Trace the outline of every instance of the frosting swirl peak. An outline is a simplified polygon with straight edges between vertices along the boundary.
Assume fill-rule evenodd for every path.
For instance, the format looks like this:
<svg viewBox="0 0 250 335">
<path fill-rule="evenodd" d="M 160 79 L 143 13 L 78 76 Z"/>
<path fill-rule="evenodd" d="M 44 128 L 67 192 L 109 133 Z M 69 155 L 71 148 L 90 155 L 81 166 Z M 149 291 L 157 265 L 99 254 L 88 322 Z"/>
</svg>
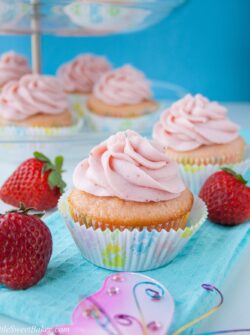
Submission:
<svg viewBox="0 0 250 335">
<path fill-rule="evenodd" d="M 65 64 L 60 67 L 57 73 L 58 78 L 63 82 L 64 88 L 66 92 L 70 92 L 91 93 L 94 85 L 100 78 L 104 73 L 108 72 L 111 68 L 111 64 L 103 57 L 96 56 L 89 54 L 80 55 L 74 59 L 70 62 Z"/>
<path fill-rule="evenodd" d="M 26 58 L 11 51 L 2 55 L 0 58 L 0 86 L 2 87 L 7 83 L 13 80 L 17 80 L 21 78 L 24 74 L 29 74 L 31 71 L 28 65 Z"/>
<path fill-rule="evenodd" d="M 142 137 L 133 131 L 129 130 L 123 132 L 119 132 L 97 146 L 92 150 L 88 158 L 79 163 L 75 169 L 73 176 L 73 182 L 75 187 L 79 190 L 98 196 L 117 197 L 127 201 L 146 202 L 155 202 L 169 200 L 178 197 L 181 192 L 185 190 L 185 186 L 178 173 L 178 169 L 177 164 L 166 155 L 160 146 Z"/>
<path fill-rule="evenodd" d="M 132 105 L 151 99 L 152 95 L 150 87 L 150 82 L 145 78 L 144 74 L 136 69 L 130 65 L 126 65 L 114 71 L 111 71 L 102 76 L 100 80 L 95 84 L 93 92 L 94 96 L 105 103 L 111 105 Z"/>
<path fill-rule="evenodd" d="M 158 142 L 165 146 L 178 151 L 187 151 L 195 149 L 203 145 L 222 144 L 230 142 L 237 138 L 239 135 L 239 127 L 227 118 L 227 109 L 218 103 L 210 101 L 202 95 L 198 94 L 194 96 L 189 94 L 173 104 L 161 114 L 160 121 L 154 126 L 153 133 L 153 138 Z"/>
<path fill-rule="evenodd" d="M 31 74 L 24 76 L 18 81 L 13 81 L 5 85 L 0 95 L 0 116 L 7 120 L 16 121 L 23 120 L 33 115 L 41 113 L 46 114 L 59 114 L 68 109 L 68 105 L 67 96 L 64 92 L 59 80 L 53 77 L 49 76 Z"/>
</svg>

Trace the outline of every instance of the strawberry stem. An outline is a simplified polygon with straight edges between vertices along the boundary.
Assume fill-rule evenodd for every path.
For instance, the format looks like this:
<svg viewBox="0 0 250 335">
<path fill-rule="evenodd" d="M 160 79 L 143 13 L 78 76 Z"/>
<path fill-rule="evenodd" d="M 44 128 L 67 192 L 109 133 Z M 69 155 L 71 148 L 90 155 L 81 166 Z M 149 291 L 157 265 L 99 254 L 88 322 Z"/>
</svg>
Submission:
<svg viewBox="0 0 250 335">
<path fill-rule="evenodd" d="M 55 157 L 54 163 L 47 157 L 43 154 L 39 152 L 35 151 L 37 152 L 34 152 L 34 157 L 40 161 L 44 163 L 42 171 L 42 173 L 47 172 L 45 171 L 50 171 L 49 177 L 48 178 L 48 182 L 51 189 L 55 189 L 53 188 L 57 187 L 60 189 L 61 194 L 63 193 L 66 186 L 66 184 L 62 178 L 62 173 L 65 171 L 62 169 L 64 160 L 63 156 L 59 156 Z"/>
<path fill-rule="evenodd" d="M 26 208 L 24 204 L 21 201 L 20 206 L 18 209 L 13 209 L 5 212 L 8 213 L 18 213 L 26 215 L 31 215 L 29 214 L 36 216 L 40 218 L 46 213 L 44 212 L 37 212 L 30 214 L 32 213 L 28 213 L 30 212 L 33 211 L 31 212 L 37 211 L 33 208 Z"/>
<path fill-rule="evenodd" d="M 248 181 L 245 179 L 244 178 L 241 174 L 237 174 L 235 171 L 230 168 L 226 167 L 223 167 L 222 170 L 227 173 L 232 175 L 233 176 L 240 182 L 245 185 L 246 185 Z"/>
</svg>

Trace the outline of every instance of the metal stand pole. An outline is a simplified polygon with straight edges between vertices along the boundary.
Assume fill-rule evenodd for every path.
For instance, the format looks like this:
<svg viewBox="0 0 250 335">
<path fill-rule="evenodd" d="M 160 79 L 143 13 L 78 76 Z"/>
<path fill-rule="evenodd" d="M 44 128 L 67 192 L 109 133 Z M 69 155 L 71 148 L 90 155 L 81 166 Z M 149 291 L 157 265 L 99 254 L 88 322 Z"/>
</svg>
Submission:
<svg viewBox="0 0 250 335">
<path fill-rule="evenodd" d="M 32 29 L 34 32 L 31 37 L 31 42 L 32 62 L 32 67 L 33 73 L 37 74 L 41 73 L 41 48 L 40 27 L 40 17 L 39 4 L 39 0 L 31 0 L 32 10 L 32 22 L 31 20 Z"/>
</svg>

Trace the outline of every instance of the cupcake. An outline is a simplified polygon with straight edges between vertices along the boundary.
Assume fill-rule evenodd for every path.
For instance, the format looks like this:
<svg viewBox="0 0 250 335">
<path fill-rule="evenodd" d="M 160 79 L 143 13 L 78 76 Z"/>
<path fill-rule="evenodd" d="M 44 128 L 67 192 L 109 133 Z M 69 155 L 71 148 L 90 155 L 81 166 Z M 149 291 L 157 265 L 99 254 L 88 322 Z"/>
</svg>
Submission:
<svg viewBox="0 0 250 335">
<path fill-rule="evenodd" d="M 192 96 L 189 94 L 182 99 L 173 104 L 161 114 L 160 121 L 156 123 L 153 129 L 153 139 L 165 147 L 168 155 L 173 158 L 179 163 L 187 165 L 199 165 L 197 166 L 212 164 L 234 164 L 243 161 L 246 145 L 244 141 L 239 134 L 239 126 L 234 123 L 227 118 L 227 109 L 218 103 L 210 101 L 206 98 L 199 94 Z"/>
<path fill-rule="evenodd" d="M 131 127 L 136 129 L 141 128 L 148 124 L 149 120 L 148 116 L 150 116 L 157 110 L 158 104 L 153 100 L 150 83 L 145 77 L 143 73 L 139 71 L 130 65 L 126 65 L 121 68 L 109 72 L 103 75 L 99 81 L 95 85 L 92 93 L 89 97 L 87 103 L 88 111 L 94 126 L 99 130 L 109 130 L 113 131 L 118 130 L 123 130 L 123 128 Z"/>
<path fill-rule="evenodd" d="M 57 74 L 58 79 L 60 80 L 64 87 L 65 92 L 70 96 L 70 100 L 73 108 L 78 114 L 82 115 L 83 113 L 86 95 L 87 96 L 92 93 L 93 88 L 94 84 L 98 81 L 103 74 L 107 72 L 111 69 L 111 64 L 103 57 L 93 55 L 89 54 L 80 55 L 71 61 L 61 66 L 58 71 Z"/>
<path fill-rule="evenodd" d="M 36 127 L 47 127 L 51 128 L 56 127 L 70 127 L 73 123 L 73 119 L 69 110 L 68 105 L 67 97 L 58 79 L 48 76 L 30 74 L 23 76 L 19 81 L 13 81 L 5 85 L 0 95 L 0 126 Z"/>
<path fill-rule="evenodd" d="M 5 84 L 11 81 L 15 80 L 19 80 L 22 76 L 30 73 L 31 71 L 28 65 L 26 58 L 13 52 L 8 52 L 1 55 L 0 60 L 0 90 L 2 89 Z"/>
<path fill-rule="evenodd" d="M 75 220 L 82 224 L 93 225 L 102 229 L 110 228 L 112 230 L 117 229 L 141 229 L 146 228 L 150 230 L 155 229 L 160 230 L 164 228 L 165 230 L 184 228 L 193 203 L 193 195 L 187 190 L 178 174 L 178 169 L 175 162 L 171 160 L 156 146 L 132 131 L 117 133 L 91 151 L 89 158 L 84 160 L 76 167 L 73 178 L 74 188 L 68 199 Z"/>
<path fill-rule="evenodd" d="M 192 194 L 185 186 L 179 174 L 177 164 L 166 155 L 161 147 L 140 136 L 134 131 L 128 130 L 112 136 L 91 151 L 89 157 L 78 164 L 73 175 L 74 188 L 60 200 L 59 209 L 63 215 L 67 225 L 84 257 L 88 259 L 97 265 L 118 270 L 133 270 L 138 271 L 160 266 L 166 263 L 176 255 L 184 243 L 183 239 L 191 236 L 205 220 L 205 214 L 203 205 L 198 206 L 198 215 L 190 226 L 188 220 L 192 207 L 198 205 Z M 145 257 L 151 255 L 151 260 L 145 261 Z"/>
</svg>

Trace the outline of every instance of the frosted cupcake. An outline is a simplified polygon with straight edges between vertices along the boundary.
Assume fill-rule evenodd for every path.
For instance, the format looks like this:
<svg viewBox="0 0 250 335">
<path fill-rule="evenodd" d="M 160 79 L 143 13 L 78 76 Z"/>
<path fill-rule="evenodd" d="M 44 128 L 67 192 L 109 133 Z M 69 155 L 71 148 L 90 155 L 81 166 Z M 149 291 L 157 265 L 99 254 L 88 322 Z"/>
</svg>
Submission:
<svg viewBox="0 0 250 335">
<path fill-rule="evenodd" d="M 140 136 L 134 131 L 128 130 L 112 136 L 91 151 L 89 157 L 78 164 L 73 175 L 74 189 L 62 197 L 59 203 L 59 208 L 74 239 L 84 257 L 99 266 L 115 270 L 141 271 L 154 268 L 164 265 L 176 256 L 189 239 L 199 228 L 206 219 L 206 209 L 201 200 L 194 198 L 192 194 L 185 186 L 179 174 L 177 164 L 166 155 L 161 147 Z"/>
<path fill-rule="evenodd" d="M 31 75 L 33 74 L 24 76 L 19 81 L 13 81 L 5 85 L 0 95 L 0 126 L 36 127 L 47 127 L 51 128 L 56 127 L 70 127 L 73 123 L 73 119 L 68 106 L 67 96 L 64 92 L 62 87 L 58 79 L 49 76 L 37 75 Z"/>
<path fill-rule="evenodd" d="M 182 99 L 176 102 L 162 113 L 160 120 L 154 127 L 153 132 L 153 137 L 157 142 L 166 147 L 166 153 L 171 157 L 175 159 L 178 163 L 191 165 L 226 164 L 232 164 L 240 162 L 243 160 L 246 147 L 244 140 L 239 136 L 239 126 L 231 121 L 227 117 L 227 109 L 216 102 L 212 102 L 198 93 L 196 96 L 187 95 Z"/>
<path fill-rule="evenodd" d="M 74 110 L 79 114 L 83 114 L 84 107 L 86 95 L 87 96 L 92 93 L 93 88 L 94 84 L 98 81 L 103 74 L 107 72 L 111 69 L 111 64 L 103 57 L 97 56 L 90 54 L 82 54 L 77 57 L 71 61 L 65 64 L 60 67 L 57 73 L 58 78 L 62 83 L 66 92 L 70 96 L 70 100 Z"/>
<path fill-rule="evenodd" d="M 128 128 L 132 128 L 136 130 L 144 129 L 149 124 L 152 115 L 157 109 L 158 105 L 153 99 L 150 82 L 145 78 L 144 74 L 130 65 L 126 65 L 123 67 L 109 72 L 102 76 L 101 78 L 94 87 L 93 92 L 90 96 L 87 102 L 88 110 L 88 115 L 90 118 L 92 129 L 112 131 L 123 130 Z"/>
<path fill-rule="evenodd" d="M 31 72 L 31 71 L 28 65 L 26 58 L 13 52 L 8 52 L 3 54 L 2 54 L 0 58 L 0 90 L 2 89 L 4 85 L 11 81 L 20 79 L 23 75 L 28 74 Z"/>
<path fill-rule="evenodd" d="M 104 229 L 109 228 L 113 230 L 117 228 L 139 229 L 143 228 L 165 230 L 184 228 L 193 203 L 193 196 L 185 187 L 179 175 L 176 163 L 170 159 L 156 146 L 132 131 L 125 131 L 112 136 L 91 151 L 89 158 L 84 160 L 76 167 L 73 178 L 75 188 L 70 195 L 68 200 L 75 220 L 83 224 L 89 224 Z"/>
</svg>

